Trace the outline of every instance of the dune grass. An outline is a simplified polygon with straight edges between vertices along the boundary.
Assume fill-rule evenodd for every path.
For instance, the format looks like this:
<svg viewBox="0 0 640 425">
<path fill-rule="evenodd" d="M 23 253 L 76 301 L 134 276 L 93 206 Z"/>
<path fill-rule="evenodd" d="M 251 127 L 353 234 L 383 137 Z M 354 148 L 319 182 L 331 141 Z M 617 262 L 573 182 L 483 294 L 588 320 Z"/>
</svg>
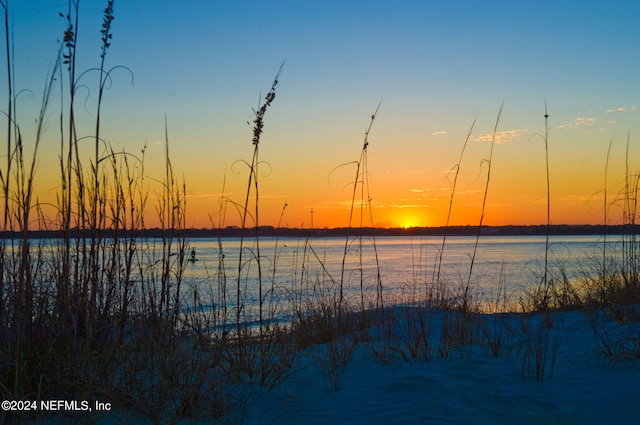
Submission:
<svg viewBox="0 0 640 425">
<path fill-rule="evenodd" d="M 194 350 L 192 336 L 211 334 L 204 319 L 187 321 L 183 316 L 184 298 L 188 296 L 182 281 L 186 257 L 187 242 L 183 234 L 185 214 L 185 186 L 176 180 L 170 159 L 168 130 L 165 145 L 165 176 L 153 190 L 145 178 L 144 147 L 141 156 L 114 150 L 101 136 L 103 95 L 112 71 L 123 67 L 106 69 L 107 52 L 113 38 L 111 27 L 114 15 L 113 1 L 108 1 L 104 13 L 99 66 L 83 72 L 76 70 L 79 2 L 69 2 L 66 12 L 61 14 L 65 27 L 56 61 L 44 87 L 33 140 L 22 137 L 22 122 L 30 119 L 18 115 L 15 105 L 14 73 L 8 73 L 9 100 L 7 114 L 6 163 L 0 171 L 3 193 L 3 233 L 0 243 L 0 391 L 3 399 L 17 400 L 78 399 L 117 402 L 125 409 L 130 408 L 156 422 L 167 414 L 182 415 L 207 411 L 201 401 L 219 398 L 218 371 L 211 367 L 216 350 Z M 40 145 L 52 136 L 44 131 L 45 116 L 59 115 L 59 187 L 55 205 L 42 204 L 35 197 L 36 166 Z M 78 133 L 76 98 L 78 86 L 94 72 L 98 74 L 98 80 L 94 134 L 85 136 Z M 161 225 L 160 237 L 153 239 L 140 236 L 149 204 L 153 203 Z M 12 71 L 11 30 L 8 24 L 9 6 L 4 1 L 7 68 Z M 59 237 L 54 239 L 36 239 L 31 236 L 34 230 L 53 230 Z M 63 97 L 57 112 L 51 100 L 57 88 Z M 80 145 L 93 140 L 93 155 L 84 155 Z M 187 322 L 191 325 L 188 338 L 184 338 Z M 28 419 L 29 413 L 12 419 Z"/>
</svg>

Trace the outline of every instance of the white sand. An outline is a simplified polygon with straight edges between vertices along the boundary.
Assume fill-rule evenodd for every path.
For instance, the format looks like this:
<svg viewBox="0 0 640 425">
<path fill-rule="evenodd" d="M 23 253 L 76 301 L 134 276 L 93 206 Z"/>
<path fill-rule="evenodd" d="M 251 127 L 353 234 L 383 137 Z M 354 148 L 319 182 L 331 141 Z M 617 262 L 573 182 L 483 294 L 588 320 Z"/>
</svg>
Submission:
<svg viewBox="0 0 640 425">
<path fill-rule="evenodd" d="M 373 352 L 380 349 L 377 342 L 357 344 L 340 378 L 340 389 L 332 390 L 311 355 L 286 377 L 281 385 L 270 391 L 257 389 L 254 401 L 249 404 L 243 422 L 250 424 L 563 424 L 640 424 L 640 361 L 622 354 L 635 351 L 628 346 L 613 356 L 602 353 L 603 345 L 597 343 L 587 315 L 580 313 L 553 314 L 544 378 L 540 381 L 526 372 L 534 369 L 523 367 L 528 339 L 521 333 L 521 316 L 512 315 L 496 323 L 511 327 L 504 335 L 503 351 L 495 358 L 486 346 L 462 347 L 451 352 L 449 358 L 443 358 L 436 353 L 429 361 L 395 356 L 392 362 L 383 362 Z M 640 345 L 640 328 L 637 323 L 622 324 L 612 319 L 599 324 L 602 330 L 606 328 L 612 342 L 635 336 L 635 343 Z M 433 339 L 439 339 L 443 321 L 443 313 L 432 314 Z M 552 357 L 555 361 L 551 372 Z M 636 356 L 640 347 L 635 347 Z"/>
</svg>

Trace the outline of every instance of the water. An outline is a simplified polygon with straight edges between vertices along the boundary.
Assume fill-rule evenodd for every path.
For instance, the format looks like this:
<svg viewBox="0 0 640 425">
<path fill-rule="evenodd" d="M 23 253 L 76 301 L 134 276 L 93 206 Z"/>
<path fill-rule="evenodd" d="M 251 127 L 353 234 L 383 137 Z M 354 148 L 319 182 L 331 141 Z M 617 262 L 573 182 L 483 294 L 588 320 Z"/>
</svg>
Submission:
<svg viewBox="0 0 640 425">
<path fill-rule="evenodd" d="M 544 279 L 545 236 L 484 236 L 480 238 L 470 274 L 476 237 L 466 236 L 448 237 L 442 252 L 442 237 L 404 237 L 351 238 L 345 249 L 346 238 L 316 238 L 312 239 L 262 238 L 258 247 L 253 240 L 245 240 L 241 265 L 239 269 L 240 239 L 222 239 L 219 246 L 218 239 L 192 239 L 189 246 L 196 251 L 197 261 L 189 263 L 184 276 L 186 283 L 208 297 L 208 308 L 226 308 L 237 312 L 238 303 L 247 317 L 256 319 L 260 298 L 259 271 L 262 276 L 262 290 L 263 310 L 272 309 L 276 316 L 290 316 L 296 310 L 313 300 L 337 298 L 341 288 L 344 296 L 352 306 L 369 308 L 381 302 L 380 294 L 385 305 L 421 301 L 437 281 L 452 294 L 467 286 L 476 299 L 492 302 L 502 290 L 512 301 Z M 573 278 L 601 267 L 604 243 L 602 236 L 551 236 L 549 242 L 547 279 Z M 621 238 L 609 236 L 607 240 L 607 254 L 613 256 L 620 251 Z M 258 267 L 258 248 L 260 255 L 260 271 Z"/>
</svg>

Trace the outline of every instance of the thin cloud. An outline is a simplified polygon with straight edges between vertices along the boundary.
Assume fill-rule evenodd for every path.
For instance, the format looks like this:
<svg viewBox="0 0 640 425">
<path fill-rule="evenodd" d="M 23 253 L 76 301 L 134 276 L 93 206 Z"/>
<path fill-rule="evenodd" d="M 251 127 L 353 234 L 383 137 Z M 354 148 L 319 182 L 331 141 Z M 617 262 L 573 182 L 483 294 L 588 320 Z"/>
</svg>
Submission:
<svg viewBox="0 0 640 425">
<path fill-rule="evenodd" d="M 228 197 L 234 194 L 232 193 L 234 192 L 218 193 L 213 193 L 211 192 L 207 193 L 201 192 L 203 193 L 187 193 L 187 198 L 196 199 L 201 198 L 208 199 L 219 198 Z"/>
<path fill-rule="evenodd" d="M 416 204 L 396 203 L 391 203 L 387 205 L 384 206 L 392 208 L 404 209 L 411 208 L 411 209 L 416 208 L 420 208 L 424 207 L 424 205 Z"/>
<path fill-rule="evenodd" d="M 593 196 L 591 195 L 574 194 L 570 194 L 565 196 L 558 199 L 558 202 L 571 205 L 581 204 L 587 202 L 591 200 Z"/>
<path fill-rule="evenodd" d="M 573 128 L 573 129 L 586 126 L 592 126 L 596 123 L 598 119 L 595 117 L 577 117 L 573 122 L 569 123 L 562 124 L 557 126 L 557 128 L 561 129 L 568 128 Z"/>
<path fill-rule="evenodd" d="M 443 135 L 448 134 L 448 131 L 436 131 L 438 132 L 433 132 L 432 135 L 435 136 Z"/>
<path fill-rule="evenodd" d="M 597 118 L 593 117 L 577 117 L 575 121 L 576 126 L 590 126 L 594 124 L 597 120 Z"/>
<path fill-rule="evenodd" d="M 606 112 L 608 114 L 618 112 L 632 111 L 636 109 L 636 107 L 637 106 L 633 105 L 630 107 L 620 107 L 608 109 Z"/>
<path fill-rule="evenodd" d="M 418 170 L 413 170 L 406 172 L 406 174 L 411 175 L 418 175 L 431 172 L 431 170 L 427 169 L 420 169 Z"/>
<path fill-rule="evenodd" d="M 616 122 L 611 115 L 621 113 L 627 113 L 631 111 L 635 111 L 637 109 L 635 105 L 628 107 L 623 107 L 623 106 L 606 109 L 604 115 L 597 117 L 577 117 L 571 122 L 558 125 L 555 128 L 562 129 L 577 129 L 581 127 L 590 127 L 595 125 L 602 121 L 605 121 L 607 125 L 611 125 L 616 124 Z M 601 128 L 600 131 L 605 130 Z"/>
<path fill-rule="evenodd" d="M 495 143 L 499 144 L 503 144 L 511 142 L 514 139 L 528 132 L 528 129 L 515 129 L 513 130 L 507 130 L 495 132 L 495 136 L 493 132 L 489 133 L 482 134 L 477 136 L 476 140 L 480 142 L 491 142 L 495 139 Z"/>
<path fill-rule="evenodd" d="M 349 200 L 342 201 L 326 201 L 320 203 L 320 209 L 337 210 L 349 209 L 353 206 L 356 207 L 360 207 L 361 205 L 365 205 L 367 204 L 366 200 L 364 203 L 362 200 L 355 200 L 353 203 Z"/>
<path fill-rule="evenodd" d="M 260 195 L 260 199 L 271 200 L 287 200 L 289 196 L 284 194 L 282 195 Z"/>
</svg>

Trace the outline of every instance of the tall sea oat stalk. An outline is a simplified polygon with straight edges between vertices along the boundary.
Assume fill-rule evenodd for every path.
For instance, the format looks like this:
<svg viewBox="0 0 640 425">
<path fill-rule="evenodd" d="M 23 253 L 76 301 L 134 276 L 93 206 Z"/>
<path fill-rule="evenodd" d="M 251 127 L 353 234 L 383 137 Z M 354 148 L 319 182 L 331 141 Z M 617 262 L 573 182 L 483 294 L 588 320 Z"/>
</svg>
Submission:
<svg viewBox="0 0 640 425">
<path fill-rule="evenodd" d="M 545 100 L 545 130 L 544 137 L 545 153 L 546 175 L 547 203 L 547 219 L 546 230 L 545 247 L 544 270 L 544 276 L 543 281 L 545 285 L 548 285 L 548 264 L 549 242 L 551 220 L 550 219 L 550 180 L 549 165 L 548 142 L 548 120 L 549 116 L 547 110 L 547 105 Z"/>
<path fill-rule="evenodd" d="M 264 117 L 268 108 L 275 99 L 280 74 L 284 65 L 284 62 L 280 67 L 269 91 L 265 97 L 264 102 L 259 105 L 257 110 L 254 110 L 253 129 L 252 143 L 254 147 L 251 163 L 246 163 L 249 168 L 249 176 L 244 206 L 242 210 L 241 226 L 240 249 L 238 263 L 237 288 L 236 321 L 238 335 L 240 335 L 241 329 L 241 322 L 243 306 L 241 303 L 241 279 L 243 263 L 244 233 L 247 225 L 247 219 L 249 215 L 249 202 L 251 191 L 253 185 L 254 191 L 254 217 L 256 245 L 256 257 L 258 272 L 259 296 L 259 317 L 260 329 L 262 332 L 263 318 L 262 274 L 259 238 L 259 187 L 258 182 L 259 148 L 260 140 L 264 126 Z"/>
<path fill-rule="evenodd" d="M 2 231 L 7 231 L 9 226 L 9 201 L 10 179 L 12 160 L 12 139 L 13 135 L 12 131 L 15 124 L 13 118 L 13 101 L 14 103 L 13 88 L 14 84 L 12 70 L 12 47 L 11 33 L 9 25 L 9 16 L 8 1 L 0 1 L 0 5 L 4 11 L 4 28 L 6 55 L 5 57 L 7 72 L 7 109 L 6 113 L 7 121 L 7 130 L 6 141 L 7 145 L 6 156 L 7 163 L 4 173 L 0 169 L 0 178 L 2 181 L 2 194 L 4 198 Z M 5 309 L 4 300 L 4 291 L 5 279 L 4 281 L 6 247 L 4 239 L 0 243 L 0 326 L 4 326 Z"/>
<path fill-rule="evenodd" d="M 89 252 L 91 292 L 91 300 L 89 303 L 91 317 L 95 315 L 96 300 L 96 296 L 100 282 L 99 267 L 100 269 L 99 247 L 101 240 L 101 232 L 100 232 L 102 216 L 99 211 L 99 203 L 101 186 L 99 173 L 100 153 L 100 138 L 101 108 L 106 81 L 108 80 L 109 73 L 105 71 L 105 60 L 107 52 L 111 44 L 112 35 L 111 28 L 111 24 L 114 18 L 113 11 L 113 0 L 109 0 L 104 11 L 103 22 L 101 31 L 102 37 L 102 42 L 100 58 L 98 91 L 97 108 L 95 127 L 94 154 L 94 161 L 92 165 L 93 177 L 90 188 L 93 192 L 89 206 L 90 210 L 90 221 L 89 226 L 91 233 L 90 252 Z M 92 319 L 89 323 L 93 323 Z"/>
<path fill-rule="evenodd" d="M 362 237 L 362 227 L 364 226 L 365 194 L 366 188 L 366 205 L 368 206 L 370 214 L 372 214 L 370 204 L 371 198 L 369 192 L 367 163 L 367 155 L 369 142 L 368 137 L 381 104 L 380 102 L 371 117 L 370 123 L 365 133 L 359 161 L 355 161 L 356 167 L 348 225 L 348 229 L 352 229 L 353 223 L 353 217 L 356 201 L 356 194 L 359 186 L 361 191 L 359 205 L 360 203 L 360 221 L 359 225 L 361 229 L 358 236 L 359 248 L 360 292 L 361 296 L 361 307 L 363 315 L 365 310 L 363 280 L 364 280 L 363 269 L 362 251 L 363 247 Z M 339 285 L 339 297 L 337 309 L 338 321 L 340 326 L 344 300 L 344 285 L 346 266 L 346 259 L 350 242 L 350 237 L 346 236 L 341 267 L 341 275 Z M 374 239 L 374 250 L 377 269 L 377 303 L 378 307 L 382 307 L 382 284 L 379 271 L 379 265 L 377 251 Z M 353 162 L 341 165 L 353 164 Z"/>
<path fill-rule="evenodd" d="M 221 311 L 215 309 L 215 302 L 214 305 L 214 311 L 217 315 L 217 319 L 224 330 L 224 335 L 226 338 L 226 326 L 228 318 L 227 291 L 227 278 L 224 260 L 225 256 L 221 237 L 219 233 L 217 237 L 218 253 L 218 259 L 216 275 L 217 281 L 217 290 L 218 304 L 221 305 Z M 221 197 L 218 204 L 219 209 L 218 214 L 218 221 L 217 228 L 221 230 L 224 226 L 224 220 L 226 215 L 227 197 L 225 194 L 226 190 L 226 175 L 224 176 L 222 186 Z M 210 217 L 212 224 L 214 218 Z"/>
<path fill-rule="evenodd" d="M 437 268 L 437 273 L 435 283 L 439 285 L 440 283 L 441 270 L 442 260 L 446 242 L 453 205 L 454 198 L 456 191 L 457 182 L 464 153 L 477 119 L 476 117 L 473 122 L 465 139 L 463 145 L 458 162 L 454 167 L 455 172 L 450 195 L 449 204 L 443 238 L 440 250 L 437 256 L 438 265 Z"/>
<path fill-rule="evenodd" d="M 271 288 L 269 292 L 269 306 L 271 314 L 273 314 L 275 307 L 274 303 L 274 299 L 276 288 L 276 276 L 277 266 L 279 254 L 279 236 L 276 236 L 273 253 L 271 276 Z M 277 227 L 281 228 L 283 216 L 289 203 L 285 202 L 282 207 Z"/>
<path fill-rule="evenodd" d="M 62 65 L 66 65 L 67 76 L 69 84 L 68 91 L 68 103 L 67 130 L 65 135 L 64 120 L 64 105 L 60 111 L 60 145 L 61 191 L 60 204 L 61 228 L 63 233 L 62 256 L 62 261 L 56 295 L 56 310 L 62 319 L 61 329 L 71 333 L 74 337 L 78 335 L 78 325 L 81 320 L 79 308 L 79 278 L 71 276 L 71 255 L 72 242 L 71 238 L 72 220 L 74 213 L 72 212 L 74 167 L 78 178 L 78 187 L 81 188 L 80 164 L 74 164 L 74 149 L 77 154 L 77 138 L 74 107 L 77 86 L 76 75 L 76 53 L 77 31 L 79 16 L 78 12 L 79 0 L 70 0 L 68 4 L 68 10 L 66 14 L 60 13 L 66 24 L 62 43 L 63 55 Z M 64 94 L 62 72 L 62 66 L 60 66 L 60 80 L 61 94 Z M 64 96 L 62 95 L 60 104 L 64 104 Z"/>
<path fill-rule="evenodd" d="M 497 130 L 504 103 L 503 101 L 499 110 L 496 120 L 492 136 L 490 151 L 488 160 L 486 160 L 487 164 L 487 174 L 479 224 L 473 251 L 471 259 L 468 277 L 464 290 L 463 298 L 462 311 L 465 312 L 469 309 L 468 301 L 469 303 L 469 293 L 474 264 L 484 219 L 489 185 L 490 181 L 493 152 L 496 140 Z"/>
<path fill-rule="evenodd" d="M 15 100 L 13 94 L 14 79 L 13 81 L 12 46 L 11 32 L 9 25 L 9 16 L 8 1 L 0 1 L 0 5 L 4 11 L 5 40 L 6 56 L 5 56 L 7 76 L 7 109 L 6 113 L 7 121 L 7 133 L 6 140 L 7 144 L 6 157 L 7 162 L 5 173 L 0 172 L 0 177 L 2 178 L 4 202 L 3 225 L 3 230 L 7 230 L 9 218 L 9 193 L 11 169 L 13 155 L 12 148 L 13 129 L 15 125 L 13 114 L 13 104 Z M 0 282 L 0 289 L 2 288 Z"/>
<path fill-rule="evenodd" d="M 637 283 L 637 271 L 638 264 L 636 250 L 637 250 L 636 231 L 635 227 L 638 197 L 638 181 L 640 176 L 631 174 L 629 163 L 630 141 L 630 132 L 627 136 L 625 155 L 625 185 L 624 194 L 623 223 L 630 229 L 623 239 L 623 273 L 626 280 L 630 279 Z M 634 178 L 634 182 L 630 181 Z"/>
<path fill-rule="evenodd" d="M 607 233 L 606 229 L 609 223 L 608 212 L 608 198 L 607 200 L 608 190 L 607 184 L 608 176 L 608 170 L 610 158 L 610 155 L 613 143 L 613 137 L 609 143 L 605 162 L 604 179 L 603 207 L 603 218 L 605 227 L 605 231 L 603 237 L 603 259 L 602 276 L 603 282 L 606 275 L 607 263 Z"/>
<path fill-rule="evenodd" d="M 93 178 L 92 186 L 93 194 L 91 204 L 91 220 L 92 238 L 94 238 L 99 226 L 98 221 L 99 220 L 97 206 L 100 189 L 99 169 L 98 165 L 100 161 L 100 149 L 101 109 L 105 86 L 109 78 L 109 72 L 105 70 L 105 60 L 113 35 L 111 31 L 111 24 L 114 18 L 113 11 L 113 0 L 109 0 L 104 11 L 103 23 L 101 31 L 102 37 L 102 42 L 100 58 L 100 65 L 98 69 L 99 76 L 96 120 L 95 125 L 94 154 L 94 163 L 92 164 Z M 95 242 L 96 241 L 92 241 L 92 246 Z"/>
<path fill-rule="evenodd" d="M 183 181 L 182 190 L 175 179 L 173 168 L 170 158 L 169 149 L 169 140 L 167 120 L 165 116 L 165 176 L 163 197 L 159 202 L 159 215 L 161 219 L 161 224 L 164 231 L 162 241 L 163 245 L 162 252 L 163 267 L 162 272 L 161 299 L 159 318 L 163 319 L 163 312 L 170 320 L 171 327 L 175 328 L 178 319 L 179 311 L 182 276 L 185 263 L 186 240 L 178 231 L 185 228 L 186 189 Z M 171 278 L 174 273 L 176 278 L 174 287 Z M 177 253 L 177 259 L 171 258 Z"/>
<path fill-rule="evenodd" d="M 548 278 L 549 268 L 550 233 L 551 220 L 550 217 L 550 176 L 549 165 L 548 142 L 548 136 L 549 132 L 548 125 L 548 119 L 549 117 L 546 100 L 545 103 L 545 115 L 544 113 L 545 123 L 544 134 L 535 134 L 534 136 L 540 137 L 544 143 L 545 153 L 546 188 L 546 200 L 547 214 L 545 238 L 545 246 L 543 275 L 540 283 L 538 304 L 537 308 L 545 310 L 549 308 L 550 298 L 553 282 Z"/>
<path fill-rule="evenodd" d="M 375 235 L 372 235 L 372 245 L 374 254 L 376 278 L 376 309 L 381 309 L 384 307 L 383 298 L 383 286 L 380 271 L 380 265 L 376 242 Z M 370 192 L 370 185 L 368 181 L 368 156 L 366 151 L 363 160 L 363 169 L 367 184 L 366 185 L 366 193 L 367 207 L 369 214 L 369 223 L 372 228 L 374 226 L 373 215 L 373 211 L 371 203 L 372 199 Z M 368 147 L 368 137 L 371 126 L 370 125 L 365 137 L 365 146 Z M 372 122 L 378 111 L 380 104 L 376 110 L 376 111 L 372 117 Z M 364 307 L 363 309 L 363 318 L 364 316 Z"/>
</svg>

